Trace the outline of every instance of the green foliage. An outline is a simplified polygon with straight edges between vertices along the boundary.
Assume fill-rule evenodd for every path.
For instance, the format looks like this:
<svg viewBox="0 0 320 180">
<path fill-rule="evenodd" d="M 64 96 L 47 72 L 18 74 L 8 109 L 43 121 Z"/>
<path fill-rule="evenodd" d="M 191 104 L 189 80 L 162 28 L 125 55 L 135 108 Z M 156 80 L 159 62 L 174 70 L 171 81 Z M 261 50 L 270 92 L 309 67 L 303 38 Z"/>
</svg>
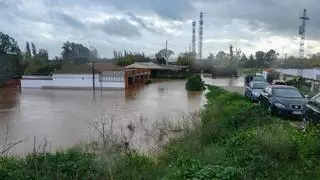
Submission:
<svg viewBox="0 0 320 180">
<path fill-rule="evenodd" d="M 195 64 L 195 59 L 196 55 L 194 53 L 190 52 L 185 52 L 187 53 L 181 53 L 177 60 L 176 64 L 178 65 L 187 66 L 193 66 L 194 62 Z"/>
<path fill-rule="evenodd" d="M 91 59 L 91 53 L 90 49 L 86 47 L 81 44 L 76 43 L 67 41 L 63 44 L 62 49 L 61 55 L 64 61 L 72 62 L 76 64 L 81 64 L 88 63 Z"/>
<path fill-rule="evenodd" d="M 157 63 L 160 64 L 165 64 L 168 62 L 166 62 L 169 58 L 171 56 L 175 54 L 174 51 L 173 51 L 169 49 L 161 49 L 160 51 L 155 54 L 156 60 L 157 58 Z"/>
<path fill-rule="evenodd" d="M 204 84 L 204 82 L 201 77 L 202 76 L 196 75 L 189 77 L 187 80 L 185 88 L 189 91 L 199 91 L 205 89 Z"/>
<path fill-rule="evenodd" d="M 117 65 L 122 66 L 127 66 L 132 64 L 136 62 L 151 62 L 151 59 L 147 57 L 145 57 L 144 53 L 140 53 L 132 52 L 124 50 L 125 51 L 113 51 L 114 55 L 113 59 L 115 60 Z"/>
<path fill-rule="evenodd" d="M 31 154 L 24 158 L 0 158 L 0 164 L 3 164 L 0 168 L 0 179 L 6 180 L 7 179 L 89 179 L 95 179 L 101 177 L 101 175 L 98 171 L 96 164 L 96 160 L 93 155 L 81 151 L 76 149 L 71 149 L 65 152 L 58 152 L 54 154 L 39 154 L 35 155 Z"/>
<path fill-rule="evenodd" d="M 0 55 L 6 54 L 19 55 L 21 54 L 21 51 L 16 40 L 8 35 L 1 32 L 0 33 Z"/>
</svg>

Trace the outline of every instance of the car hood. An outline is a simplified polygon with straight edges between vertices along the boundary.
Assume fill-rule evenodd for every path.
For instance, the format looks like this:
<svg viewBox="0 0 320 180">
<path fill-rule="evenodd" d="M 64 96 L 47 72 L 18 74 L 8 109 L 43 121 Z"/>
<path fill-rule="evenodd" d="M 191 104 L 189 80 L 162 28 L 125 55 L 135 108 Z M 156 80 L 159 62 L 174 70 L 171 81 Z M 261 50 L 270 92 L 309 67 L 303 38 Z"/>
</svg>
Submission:
<svg viewBox="0 0 320 180">
<path fill-rule="evenodd" d="M 261 93 L 263 90 L 264 89 L 252 89 L 252 93 Z"/>
<path fill-rule="evenodd" d="M 284 105 L 289 107 L 291 105 L 302 105 L 302 106 L 306 104 L 308 101 L 308 99 L 306 98 L 286 98 L 278 97 L 274 97 L 273 100 L 274 103 L 278 102 Z"/>
</svg>

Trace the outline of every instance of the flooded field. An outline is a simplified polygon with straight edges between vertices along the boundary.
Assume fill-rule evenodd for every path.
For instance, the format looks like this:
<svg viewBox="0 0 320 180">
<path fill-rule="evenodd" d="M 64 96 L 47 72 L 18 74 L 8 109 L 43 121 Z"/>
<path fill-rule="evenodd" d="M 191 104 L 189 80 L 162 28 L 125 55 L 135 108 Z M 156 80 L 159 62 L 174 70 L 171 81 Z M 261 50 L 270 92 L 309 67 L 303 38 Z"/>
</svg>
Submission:
<svg viewBox="0 0 320 180">
<path fill-rule="evenodd" d="M 31 152 L 33 148 L 34 135 L 36 139 L 39 144 L 41 140 L 46 137 L 52 149 L 69 146 L 88 140 L 92 134 L 92 129 L 91 124 L 102 119 L 108 122 L 113 120 L 116 125 L 112 128 L 125 128 L 129 123 L 138 124 L 146 129 L 151 129 L 154 124 L 166 121 L 175 121 L 181 118 L 182 114 L 199 110 L 204 103 L 204 92 L 192 92 L 188 93 L 185 89 L 185 85 L 184 81 L 167 81 L 154 83 L 139 90 L 130 92 L 120 91 L 97 91 L 94 94 L 92 91 L 56 90 L 27 89 L 17 90 L 11 90 L 2 89 L 0 103 L 0 135 L 5 135 L 7 127 L 10 136 L 15 139 L 27 139 L 15 148 L 14 152 L 18 153 Z M 136 146 L 143 146 L 143 140 L 137 139 Z"/>
<path fill-rule="evenodd" d="M 187 92 L 185 89 L 185 81 L 182 80 L 166 81 L 154 83 L 139 90 L 127 92 L 123 91 L 96 91 L 96 92 L 80 90 L 60 90 L 22 89 L 21 91 L 12 89 L 1 89 L 0 96 L 0 136 L 4 137 L 7 132 L 13 140 L 26 139 L 16 146 L 13 153 L 21 153 L 32 152 L 34 145 L 34 137 L 36 137 L 36 144 L 40 144 L 45 137 L 52 150 L 72 146 L 81 142 L 90 140 L 93 132 L 92 123 L 103 121 L 107 123 L 109 129 L 112 123 L 112 129 L 119 132 L 126 128 L 129 124 L 133 124 L 136 128 L 136 135 L 134 141 L 136 148 L 145 148 L 149 143 L 148 136 L 154 136 L 149 132 L 153 130 L 155 124 L 168 123 L 179 121 L 185 113 L 198 111 L 205 103 L 205 92 Z M 220 86 L 235 85 L 240 85 L 242 82 L 236 79 L 217 79 L 205 78 L 206 83 Z M 0 138 L 0 145 L 5 139 Z"/>
</svg>

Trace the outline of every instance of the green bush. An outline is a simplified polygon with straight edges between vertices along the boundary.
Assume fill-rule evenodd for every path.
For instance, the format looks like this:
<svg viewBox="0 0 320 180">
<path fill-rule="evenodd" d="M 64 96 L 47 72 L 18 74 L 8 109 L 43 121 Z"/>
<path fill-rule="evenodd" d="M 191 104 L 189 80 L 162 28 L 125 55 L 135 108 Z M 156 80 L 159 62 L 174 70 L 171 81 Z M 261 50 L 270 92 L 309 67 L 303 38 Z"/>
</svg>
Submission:
<svg viewBox="0 0 320 180">
<path fill-rule="evenodd" d="M 204 82 L 201 77 L 200 75 L 196 75 L 189 77 L 187 80 L 185 88 L 189 91 L 198 91 L 203 90 L 205 89 Z"/>
</svg>

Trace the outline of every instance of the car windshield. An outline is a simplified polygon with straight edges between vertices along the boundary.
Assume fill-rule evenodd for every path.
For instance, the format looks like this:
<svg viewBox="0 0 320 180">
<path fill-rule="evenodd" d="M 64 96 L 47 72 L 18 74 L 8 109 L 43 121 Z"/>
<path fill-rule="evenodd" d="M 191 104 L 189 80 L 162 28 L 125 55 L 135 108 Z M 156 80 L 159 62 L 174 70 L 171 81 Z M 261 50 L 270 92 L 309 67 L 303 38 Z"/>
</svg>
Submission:
<svg viewBox="0 0 320 180">
<path fill-rule="evenodd" d="M 278 85 L 286 85 L 286 83 L 284 82 L 276 82 L 273 84 Z"/>
<path fill-rule="evenodd" d="M 253 81 L 266 81 L 264 77 L 262 76 L 254 76 L 253 79 Z"/>
<path fill-rule="evenodd" d="M 298 90 L 290 88 L 275 88 L 273 91 L 275 97 L 293 98 L 301 98 L 303 97 L 301 93 Z"/>
<path fill-rule="evenodd" d="M 252 85 L 252 89 L 264 89 L 267 84 L 268 83 L 253 83 Z"/>
</svg>

